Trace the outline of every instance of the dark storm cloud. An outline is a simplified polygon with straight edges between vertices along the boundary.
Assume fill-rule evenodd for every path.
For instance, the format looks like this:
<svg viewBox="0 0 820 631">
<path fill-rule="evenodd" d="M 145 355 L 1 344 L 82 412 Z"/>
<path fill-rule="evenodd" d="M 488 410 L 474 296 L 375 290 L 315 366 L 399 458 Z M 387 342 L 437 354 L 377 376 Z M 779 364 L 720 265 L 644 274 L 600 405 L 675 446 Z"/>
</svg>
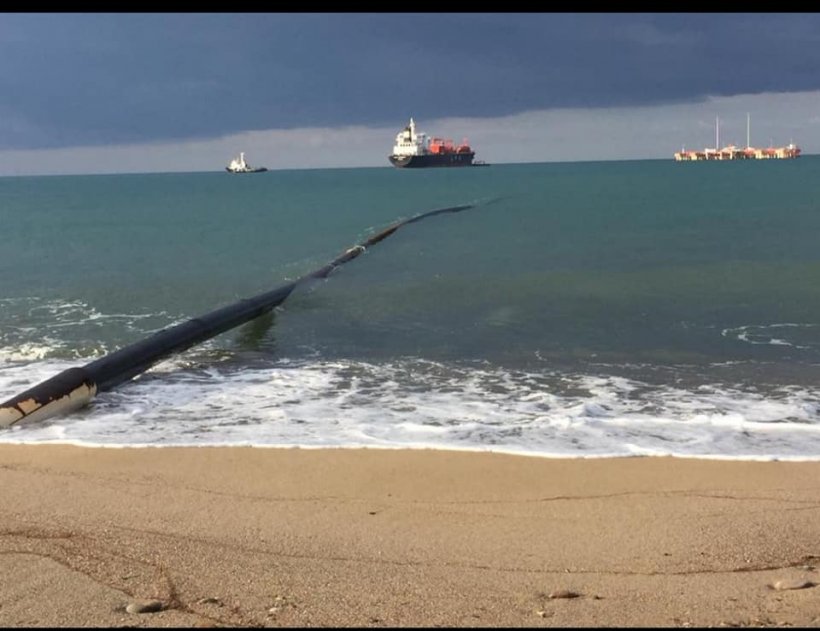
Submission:
<svg viewBox="0 0 820 631">
<path fill-rule="evenodd" d="M 820 14 L 68 14 L 0 14 L 0 149 L 55 147 L 208 138 L 248 130 L 351 125 L 396 125 L 412 114 L 418 118 L 497 116 L 538 109 L 662 104 L 747 93 L 812 90 L 820 87 Z"/>
</svg>

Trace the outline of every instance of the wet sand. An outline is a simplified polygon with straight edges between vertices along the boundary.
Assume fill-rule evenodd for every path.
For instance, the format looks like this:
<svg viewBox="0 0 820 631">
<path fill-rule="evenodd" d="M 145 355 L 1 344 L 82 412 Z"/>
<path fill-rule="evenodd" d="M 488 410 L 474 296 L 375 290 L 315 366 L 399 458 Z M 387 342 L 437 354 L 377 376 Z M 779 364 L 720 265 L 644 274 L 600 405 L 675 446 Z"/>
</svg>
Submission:
<svg viewBox="0 0 820 631">
<path fill-rule="evenodd" d="M 746 462 L 653 458 L 567 460 L 446 451 L 216 448 L 89 449 L 76 447 L 0 445 L 0 626 L 188 626 L 664 626 L 820 626 L 820 463 Z M 140 613 L 128 612 L 147 602 L 159 610 Z"/>
</svg>

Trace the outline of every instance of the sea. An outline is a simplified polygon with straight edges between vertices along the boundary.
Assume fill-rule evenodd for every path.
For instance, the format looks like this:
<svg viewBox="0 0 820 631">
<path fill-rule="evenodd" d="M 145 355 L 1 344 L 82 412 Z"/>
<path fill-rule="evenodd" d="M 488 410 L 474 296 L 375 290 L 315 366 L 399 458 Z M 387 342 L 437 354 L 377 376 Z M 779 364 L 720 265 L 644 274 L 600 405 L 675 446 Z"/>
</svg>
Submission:
<svg viewBox="0 0 820 631">
<path fill-rule="evenodd" d="M 479 168 L 399 169 L 391 167 L 285 170 L 240 175 L 223 172 L 0 177 L 0 403 L 71 367 L 80 367 L 170 327 L 300 279 L 292 293 L 270 312 L 165 359 L 67 415 L 0 429 L 0 444 L 67 444 L 100 447 L 224 446 L 464 450 L 556 458 L 659 456 L 737 460 L 820 461 L 820 155 L 788 160 L 677 163 L 670 160 L 505 164 Z M 395 223 L 401 227 L 320 279 L 309 275 Z M 433 210 L 462 205 L 468 209 L 407 220 Z"/>
</svg>

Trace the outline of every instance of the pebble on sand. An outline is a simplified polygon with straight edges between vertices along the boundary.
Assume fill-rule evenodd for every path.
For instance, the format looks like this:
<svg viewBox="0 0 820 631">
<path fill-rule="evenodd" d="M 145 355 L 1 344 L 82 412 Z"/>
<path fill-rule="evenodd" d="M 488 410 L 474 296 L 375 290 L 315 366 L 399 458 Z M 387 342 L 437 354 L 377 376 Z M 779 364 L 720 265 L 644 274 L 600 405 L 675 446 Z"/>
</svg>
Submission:
<svg viewBox="0 0 820 631">
<path fill-rule="evenodd" d="M 580 596 L 580 594 L 569 590 L 563 589 L 552 591 L 548 596 L 549 599 L 564 599 L 575 598 Z"/>
<path fill-rule="evenodd" d="M 126 606 L 126 612 L 130 614 L 152 613 L 157 612 L 162 610 L 164 606 L 163 602 L 158 600 L 150 600 L 146 601 L 138 601 L 130 603 Z"/>
<path fill-rule="evenodd" d="M 771 587 L 776 590 L 782 591 L 783 590 L 793 590 L 813 587 L 815 584 L 811 581 L 803 579 L 782 579 L 775 582 Z"/>
</svg>

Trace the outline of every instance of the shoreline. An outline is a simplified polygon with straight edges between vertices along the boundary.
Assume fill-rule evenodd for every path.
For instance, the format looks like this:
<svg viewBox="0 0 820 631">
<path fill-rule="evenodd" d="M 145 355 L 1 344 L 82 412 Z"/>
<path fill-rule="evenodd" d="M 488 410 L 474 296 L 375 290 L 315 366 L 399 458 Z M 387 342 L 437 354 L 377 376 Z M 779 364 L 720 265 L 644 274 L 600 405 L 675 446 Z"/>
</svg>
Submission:
<svg viewBox="0 0 820 631">
<path fill-rule="evenodd" d="M 6 514 L 0 529 L 0 573 L 5 579 L 0 595 L 0 626 L 705 626 L 820 626 L 820 462 L 727 460 L 673 457 L 551 458 L 466 451 L 395 449 L 208 447 L 113 448 L 0 444 L 0 501 Z M 129 614 L 125 606 L 155 600 L 160 611 Z"/>
<path fill-rule="evenodd" d="M 799 463 L 820 463 L 820 454 L 815 456 L 795 455 L 730 455 L 649 453 L 572 455 L 553 453 L 549 454 L 525 451 L 490 449 L 483 447 L 474 447 L 409 445 L 384 445 L 380 444 L 353 446 L 341 445 L 241 444 L 203 444 L 93 443 L 78 441 L 0 442 L 0 449 L 7 447 L 50 447 L 95 450 L 187 450 L 206 449 L 217 450 L 238 449 L 284 451 L 359 451 L 363 452 L 380 451 L 451 453 L 486 455 L 552 461 L 637 460 L 644 459 L 663 459 L 692 461 L 735 462 L 763 463 L 768 462 Z"/>
</svg>

